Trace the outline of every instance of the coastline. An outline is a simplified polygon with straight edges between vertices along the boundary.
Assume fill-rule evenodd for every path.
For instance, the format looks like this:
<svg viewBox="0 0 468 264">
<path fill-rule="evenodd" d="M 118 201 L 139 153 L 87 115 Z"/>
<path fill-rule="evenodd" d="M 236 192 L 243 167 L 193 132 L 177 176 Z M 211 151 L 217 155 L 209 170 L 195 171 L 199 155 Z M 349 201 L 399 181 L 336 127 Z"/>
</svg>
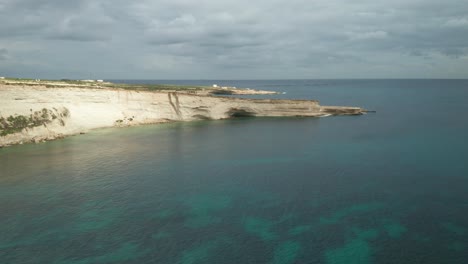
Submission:
<svg viewBox="0 0 468 264">
<path fill-rule="evenodd" d="M 88 132 L 93 129 L 109 127 L 120 127 L 163 123 L 175 121 L 213 120 L 241 117 L 285 117 L 290 116 L 313 117 L 320 117 L 334 115 L 359 115 L 365 113 L 364 109 L 356 107 L 321 106 L 318 101 L 312 100 L 251 99 L 231 97 L 215 96 L 210 94 L 211 90 L 207 88 L 167 89 L 163 90 L 125 89 L 116 86 L 108 85 L 104 87 L 96 85 L 74 85 L 65 86 L 45 84 L 41 82 L 33 83 L 10 83 L 0 82 L 0 147 L 32 142 L 36 143 Z M 264 95 L 267 91 L 235 89 L 240 95 L 245 91 L 249 94 L 259 93 Z"/>
</svg>

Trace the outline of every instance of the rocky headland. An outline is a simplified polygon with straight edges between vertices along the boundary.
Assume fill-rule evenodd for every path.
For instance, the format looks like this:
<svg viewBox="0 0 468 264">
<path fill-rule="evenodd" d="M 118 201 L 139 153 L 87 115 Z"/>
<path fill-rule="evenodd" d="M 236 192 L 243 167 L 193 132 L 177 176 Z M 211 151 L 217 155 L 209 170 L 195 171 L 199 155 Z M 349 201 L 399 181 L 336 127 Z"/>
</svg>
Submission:
<svg viewBox="0 0 468 264">
<path fill-rule="evenodd" d="M 0 147 L 31 142 L 39 142 L 87 132 L 92 129 L 108 127 L 140 125 L 176 121 L 210 120 L 225 119 L 239 117 L 284 117 L 288 116 L 315 117 L 334 115 L 359 115 L 365 113 L 364 109 L 356 107 L 321 106 L 318 101 L 310 100 L 295 100 L 251 99 L 217 96 L 212 94 L 220 94 L 219 89 L 207 87 L 178 87 L 166 86 L 153 89 L 137 85 L 131 86 L 116 85 L 107 83 L 58 82 L 34 81 L 0 80 Z M 267 94 L 273 92 L 239 89 L 233 89 L 232 93 L 223 89 L 222 94 Z"/>
</svg>

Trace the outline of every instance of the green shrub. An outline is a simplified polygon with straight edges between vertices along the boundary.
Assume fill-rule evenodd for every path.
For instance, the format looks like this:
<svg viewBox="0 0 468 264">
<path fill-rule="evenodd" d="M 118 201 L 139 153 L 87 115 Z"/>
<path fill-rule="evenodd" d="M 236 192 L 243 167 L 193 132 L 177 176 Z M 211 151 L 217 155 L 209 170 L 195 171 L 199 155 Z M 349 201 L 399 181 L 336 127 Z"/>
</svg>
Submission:
<svg viewBox="0 0 468 264">
<path fill-rule="evenodd" d="M 65 117 L 69 116 L 69 112 L 68 109 L 64 109 L 62 113 L 59 113 L 56 109 L 55 113 L 54 111 L 44 108 L 39 111 L 31 112 L 30 116 L 18 115 L 12 115 L 6 118 L 0 116 L 0 136 L 4 136 L 10 134 L 21 132 L 24 128 L 30 128 L 42 126 L 45 126 L 58 118 L 58 116 Z M 62 126 L 65 126 L 63 119 L 59 118 L 59 121 Z"/>
</svg>

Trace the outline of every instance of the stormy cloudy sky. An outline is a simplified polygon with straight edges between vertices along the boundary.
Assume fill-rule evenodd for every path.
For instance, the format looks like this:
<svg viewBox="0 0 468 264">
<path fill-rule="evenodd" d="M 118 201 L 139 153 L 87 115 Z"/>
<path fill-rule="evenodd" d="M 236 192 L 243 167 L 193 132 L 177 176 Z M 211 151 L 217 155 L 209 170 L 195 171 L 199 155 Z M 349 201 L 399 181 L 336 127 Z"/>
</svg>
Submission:
<svg viewBox="0 0 468 264">
<path fill-rule="evenodd" d="M 360 0 L 356 1 L 340 0 L 144 0 L 137 1 L 117 0 L 0 0 L 0 76 L 11 76 L 41 78 L 200 79 L 267 79 L 290 78 L 468 78 L 468 0 Z"/>
</svg>

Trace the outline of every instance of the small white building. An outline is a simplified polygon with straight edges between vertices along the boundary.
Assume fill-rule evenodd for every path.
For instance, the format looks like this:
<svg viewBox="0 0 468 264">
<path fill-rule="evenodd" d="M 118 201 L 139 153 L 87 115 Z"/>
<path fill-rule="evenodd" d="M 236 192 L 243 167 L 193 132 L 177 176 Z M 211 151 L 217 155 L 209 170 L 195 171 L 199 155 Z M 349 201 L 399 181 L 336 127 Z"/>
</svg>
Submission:
<svg viewBox="0 0 468 264">
<path fill-rule="evenodd" d="M 103 81 L 105 80 L 96 80 L 96 82 L 101 83 L 105 82 Z"/>
<path fill-rule="evenodd" d="M 213 84 L 213 88 L 218 88 L 218 85 L 217 84 Z"/>
<path fill-rule="evenodd" d="M 1 80 L 5 79 L 5 77 L 0 77 Z"/>
</svg>

